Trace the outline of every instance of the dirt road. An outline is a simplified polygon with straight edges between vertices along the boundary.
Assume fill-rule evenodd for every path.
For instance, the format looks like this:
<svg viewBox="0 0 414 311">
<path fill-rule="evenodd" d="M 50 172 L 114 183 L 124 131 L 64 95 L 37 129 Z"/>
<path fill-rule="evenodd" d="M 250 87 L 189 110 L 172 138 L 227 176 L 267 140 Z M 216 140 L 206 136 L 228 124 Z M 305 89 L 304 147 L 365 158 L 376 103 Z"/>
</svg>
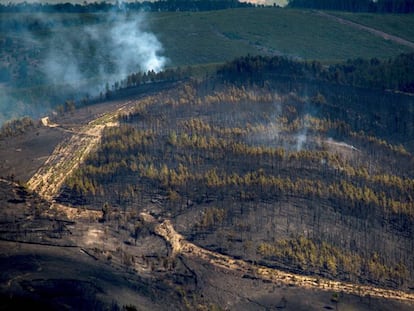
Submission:
<svg viewBox="0 0 414 311">
<path fill-rule="evenodd" d="M 290 273 L 275 269 L 253 264 L 248 262 L 202 248 L 188 241 L 180 234 L 176 232 L 170 220 L 156 220 L 147 214 L 142 214 L 144 220 L 155 224 L 155 232 L 165 240 L 171 247 L 171 256 L 180 255 L 200 259 L 216 267 L 230 271 L 244 277 L 263 280 L 271 283 L 317 290 L 341 292 L 363 296 L 378 297 L 403 301 L 414 303 L 414 294 L 394 290 L 390 290 L 369 286 L 365 286 Z M 35 175 L 28 182 L 29 188 L 36 191 L 49 201 L 55 197 L 66 177 L 82 163 L 86 157 L 99 143 L 103 129 L 108 126 L 116 126 L 117 114 L 132 107 L 135 103 L 126 103 L 122 108 L 106 113 L 85 125 L 56 147 L 53 153 Z M 82 216 L 96 218 L 100 216 L 99 212 L 89 215 L 76 214 L 74 210 L 68 207 L 55 205 L 55 208 L 59 208 L 71 219 L 82 218 Z M 91 227 L 86 236 L 86 244 L 96 241 L 103 231 Z M 120 241 L 114 241 L 114 245 Z"/>
<path fill-rule="evenodd" d="M 41 196 L 48 200 L 53 200 L 67 177 L 84 161 L 89 153 L 97 146 L 100 141 L 104 128 L 118 125 L 117 120 L 117 116 L 121 111 L 126 110 L 128 106 L 131 106 L 132 102 L 128 102 L 117 110 L 106 113 L 75 131 L 69 131 L 73 134 L 61 142 L 40 168 L 30 179 L 27 183 L 30 190 L 35 191 Z M 59 125 L 55 124 L 52 126 L 56 127 Z"/>
<path fill-rule="evenodd" d="M 332 15 L 325 12 L 317 11 L 316 14 L 318 15 L 345 25 L 351 26 L 351 27 L 368 32 L 374 35 L 382 38 L 396 43 L 402 45 L 409 47 L 413 49 L 414 49 L 414 43 L 397 36 L 389 34 L 379 30 L 360 24 L 351 21 Z"/>
<path fill-rule="evenodd" d="M 151 94 L 170 88 L 175 87 L 176 82 L 156 82 L 140 86 L 138 91 L 137 88 L 128 88 L 119 91 L 117 95 L 113 95 L 113 100 L 115 104 L 109 110 L 106 105 L 100 107 L 106 107 L 100 115 L 78 129 L 69 129 L 52 122 L 48 117 L 42 118 L 41 122 L 44 126 L 54 128 L 70 134 L 70 136 L 62 141 L 54 150 L 44 163 L 30 179 L 27 183 L 29 189 L 36 192 L 41 196 L 47 200 L 53 200 L 66 179 L 86 158 L 89 153 L 97 146 L 101 139 L 102 133 L 105 127 L 118 126 L 118 115 L 133 110 L 139 98 L 147 97 Z"/>
<path fill-rule="evenodd" d="M 168 219 L 155 226 L 155 232 L 166 240 L 170 245 L 172 250 L 171 257 L 180 254 L 189 257 L 196 257 L 205 261 L 217 267 L 235 272 L 241 275 L 259 279 L 277 284 L 281 284 L 289 286 L 297 286 L 303 288 L 339 292 L 361 296 L 366 296 L 405 301 L 412 303 L 414 300 L 414 294 L 396 290 L 391 290 L 370 286 L 359 285 L 343 282 L 290 273 L 275 269 L 253 264 L 239 259 L 235 259 L 229 256 L 207 250 L 187 241 L 182 235 L 176 232 L 172 224 Z"/>
</svg>

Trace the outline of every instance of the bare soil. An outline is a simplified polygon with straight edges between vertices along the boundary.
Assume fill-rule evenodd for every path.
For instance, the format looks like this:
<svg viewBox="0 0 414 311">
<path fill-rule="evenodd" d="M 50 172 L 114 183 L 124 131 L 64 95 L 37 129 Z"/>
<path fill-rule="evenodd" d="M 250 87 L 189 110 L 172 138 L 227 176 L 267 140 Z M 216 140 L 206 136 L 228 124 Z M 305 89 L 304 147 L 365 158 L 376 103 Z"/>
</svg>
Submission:
<svg viewBox="0 0 414 311">
<path fill-rule="evenodd" d="M 38 127 L 32 132 L 28 132 L 18 136 L 0 140 L 0 175 L 3 177 L 14 175 L 15 180 L 27 181 L 45 161 L 52 152 L 56 145 L 64 139 L 68 134 L 57 129 L 42 127 Z"/>
</svg>

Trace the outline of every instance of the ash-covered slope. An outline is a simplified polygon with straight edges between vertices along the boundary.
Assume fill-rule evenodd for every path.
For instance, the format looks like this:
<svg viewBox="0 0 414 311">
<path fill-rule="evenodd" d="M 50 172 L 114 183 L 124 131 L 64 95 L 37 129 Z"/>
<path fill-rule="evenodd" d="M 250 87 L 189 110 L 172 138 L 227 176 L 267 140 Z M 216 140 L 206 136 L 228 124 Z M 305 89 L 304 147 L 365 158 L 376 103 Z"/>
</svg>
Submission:
<svg viewBox="0 0 414 311">
<path fill-rule="evenodd" d="M 258 309 L 318 310 L 339 307 L 394 310 L 412 308 L 414 271 L 412 260 L 413 238 L 413 98 L 407 95 L 343 86 L 315 80 L 290 79 L 280 76 L 270 80 L 223 82 L 222 77 L 184 82 L 148 95 L 141 94 L 127 101 L 111 102 L 79 110 L 53 121 L 60 125 L 52 128 L 39 128 L 0 142 L 15 149 L 0 153 L 4 158 L 29 143 L 34 136 L 48 137 L 50 143 L 34 150 L 31 157 L 58 157 L 61 150 L 71 149 L 67 159 L 84 149 L 70 138 L 86 136 L 88 127 L 111 123 L 93 144 L 74 166 L 71 177 L 56 173 L 54 162 L 45 162 L 38 171 L 47 168 L 52 177 L 44 180 L 54 201 L 42 199 L 22 186 L 3 181 L 0 233 L 2 251 L 1 264 L 5 271 L 0 282 L 3 306 L 11 308 L 28 301 L 52 308 L 95 309 Z M 32 172 L 39 168 L 39 159 L 23 163 Z M 15 178 L 27 181 L 29 173 L 20 167 Z M 12 162 L 20 164 L 17 158 L 7 164 L 6 172 L 13 172 Z M 57 142 L 60 137 L 71 145 L 63 148 Z M 57 177 L 63 188 L 52 187 Z"/>
<path fill-rule="evenodd" d="M 198 256 L 199 249 L 192 254 L 178 252 L 163 241 L 164 232 L 159 230 L 163 224 L 144 214 L 137 217 L 134 211 L 122 215 L 139 228 L 137 236 L 131 237 L 128 228 L 118 225 L 122 221 L 116 211 L 111 212 L 112 219 L 101 222 L 102 213 L 75 209 L 55 204 L 51 206 L 40 198 L 15 184 L 2 180 L 0 184 L 2 199 L 0 234 L 0 264 L 3 272 L 0 279 L 0 305 L 3 310 L 14 310 L 18 308 L 39 307 L 45 310 L 86 310 L 168 310 L 199 309 L 265 310 L 271 308 L 290 310 L 309 310 L 332 309 L 337 306 L 369 310 L 373 308 L 385 310 L 411 310 L 410 301 L 358 296 L 354 294 L 339 293 L 334 289 L 318 290 L 314 287 L 306 288 L 301 285 L 302 279 L 295 280 L 293 275 L 287 279 L 275 282 L 270 275 L 266 277 L 253 271 L 257 266 L 244 262 L 241 267 L 252 267 L 251 271 L 238 270 L 218 265 Z M 230 258 L 220 262 L 226 265 L 235 261 Z M 212 259 L 225 256 L 211 252 Z M 210 254 L 205 249 L 203 254 Z"/>
<path fill-rule="evenodd" d="M 265 82 L 261 87 L 249 85 L 218 86 L 217 80 L 185 83 L 180 88 L 147 98 L 137 103 L 135 111 L 121 116 L 121 126 L 106 130 L 97 153 L 89 157 L 84 165 L 67 182 L 58 200 L 99 209 L 140 212 L 145 209 L 161 217 L 171 218 L 178 231 L 198 245 L 245 260 L 300 273 L 358 283 L 410 290 L 413 285 L 414 268 L 411 259 L 413 244 L 413 160 L 411 143 L 413 102 L 410 96 L 325 84 L 279 81 Z"/>
</svg>

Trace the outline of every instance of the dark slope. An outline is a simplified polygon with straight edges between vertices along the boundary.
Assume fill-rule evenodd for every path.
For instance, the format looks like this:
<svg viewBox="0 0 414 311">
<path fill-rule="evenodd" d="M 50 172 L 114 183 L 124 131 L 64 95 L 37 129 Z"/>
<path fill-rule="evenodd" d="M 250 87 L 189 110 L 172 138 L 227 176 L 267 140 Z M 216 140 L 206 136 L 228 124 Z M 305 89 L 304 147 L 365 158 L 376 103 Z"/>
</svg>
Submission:
<svg viewBox="0 0 414 311">
<path fill-rule="evenodd" d="M 411 258 L 413 243 L 413 158 L 409 143 L 412 130 L 412 97 L 389 93 L 324 84 L 276 81 L 266 83 L 262 86 L 218 86 L 215 81 L 187 83 L 178 89 L 150 97 L 138 103 L 135 112 L 124 116 L 120 127 L 107 130 L 97 154 L 91 156 L 77 173 L 68 180 L 59 200 L 100 209 L 104 205 L 115 211 L 141 211 L 146 208 L 163 217 L 171 217 L 179 231 L 199 245 L 237 257 L 297 272 L 359 283 L 406 289 L 413 284 L 413 268 Z"/>
<path fill-rule="evenodd" d="M 119 127 L 106 128 L 98 149 L 67 179 L 56 200 L 63 205 L 46 201 L 22 187 L 5 181 L 1 182 L 1 265 L 4 269 L 0 285 L 5 307 L 34 301 L 45 307 L 77 309 L 118 309 L 131 304 L 138 309 L 259 309 L 284 308 L 290 310 L 345 308 L 395 310 L 412 308 L 412 304 L 386 299 L 362 298 L 366 293 L 357 291 L 359 284 L 412 292 L 414 269 L 412 261 L 413 240 L 413 97 L 386 91 L 364 89 L 302 78 L 277 76 L 273 79 L 242 82 L 223 81 L 223 76 L 202 80 L 187 81 L 161 92 L 130 98 L 127 110 L 118 110 L 126 101 L 110 102 L 75 111 L 60 118 L 58 128 L 39 128 L 46 133 L 57 131 L 67 134 L 92 120 L 97 120 L 108 112 L 119 113 Z M 156 226 L 167 219 L 189 241 L 215 253 L 241 259 L 253 268 L 247 273 L 221 267 L 197 256 L 179 252 L 176 257 L 167 240 L 156 234 Z M 273 282 L 255 273 L 255 266 L 268 266 L 295 273 L 298 278 L 308 274 L 323 284 L 328 279 L 353 283 L 356 296 L 330 290 L 304 289 L 299 282 Z M 16 148 L 36 133 L 29 132 L 1 141 L 8 146 L 14 140 Z M 59 139 L 51 134 L 50 144 L 34 150 L 33 154 L 46 156 Z M 24 163 L 29 171 L 37 169 L 39 162 Z M 149 213 L 156 219 L 152 222 L 143 217 Z M 19 170 L 23 179 L 29 173 Z"/>
</svg>

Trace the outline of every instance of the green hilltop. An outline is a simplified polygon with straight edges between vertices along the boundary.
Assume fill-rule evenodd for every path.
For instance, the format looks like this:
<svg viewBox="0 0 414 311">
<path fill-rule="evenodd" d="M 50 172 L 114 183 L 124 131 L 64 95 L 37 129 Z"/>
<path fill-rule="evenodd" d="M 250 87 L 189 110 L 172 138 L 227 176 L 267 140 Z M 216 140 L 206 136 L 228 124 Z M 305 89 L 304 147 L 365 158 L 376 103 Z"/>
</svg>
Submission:
<svg viewBox="0 0 414 311">
<path fill-rule="evenodd" d="M 171 59 L 171 65 L 188 65 L 220 62 L 248 54 L 283 55 L 303 59 L 315 59 L 328 62 L 344 60 L 352 58 L 386 58 L 413 51 L 413 49 L 384 39 L 369 33 L 324 17 L 313 11 L 304 10 L 267 8 L 251 8 L 247 9 L 232 9 L 219 11 L 199 12 L 168 12 L 148 14 L 151 29 L 158 35 L 165 48 L 165 54 Z M 408 40 L 414 40 L 414 35 L 410 27 L 414 22 L 414 15 L 391 15 L 387 16 L 388 23 L 382 23 L 383 15 L 365 14 L 373 22 L 367 25 L 386 31 L 390 30 L 389 24 L 393 25 L 393 35 L 399 35 Z"/>
<path fill-rule="evenodd" d="M 394 58 L 400 54 L 414 52 L 414 47 L 409 45 L 414 41 L 414 15 L 376 14 L 361 13 L 357 14 L 332 12 L 327 15 L 318 11 L 269 7 L 243 8 L 196 12 L 145 12 L 141 26 L 143 31 L 154 34 L 160 42 L 163 48 L 158 54 L 168 59 L 167 66 L 171 68 L 193 66 L 195 71 L 204 75 L 206 70 L 214 70 L 215 66 L 246 55 L 283 56 L 300 60 L 317 60 L 325 64 L 337 63 L 350 59 L 362 58 L 367 59 L 376 58 L 383 60 Z M 27 115 L 36 117 L 69 99 L 79 100 L 83 98 L 99 94 L 107 82 L 113 83 L 120 76 L 113 76 L 109 73 L 102 74 L 100 68 L 111 70 L 122 56 L 111 55 L 111 47 L 105 47 L 105 39 L 98 41 L 98 46 L 85 42 L 81 34 L 90 26 L 101 34 L 111 34 L 111 28 L 118 22 L 139 20 L 138 12 L 127 12 L 69 13 L 55 12 L 53 13 L 0 13 L 0 97 L 2 104 L 0 115 L 0 123 L 12 118 Z M 50 51 L 49 46 L 70 46 L 74 58 L 82 70 L 82 77 L 67 86 L 58 76 L 52 82 L 42 69 L 42 65 L 48 57 Z M 378 34 L 335 20 L 335 16 L 386 32 L 408 41 L 408 45 L 395 40 L 385 39 Z M 131 74 L 138 68 L 129 68 Z"/>
</svg>

